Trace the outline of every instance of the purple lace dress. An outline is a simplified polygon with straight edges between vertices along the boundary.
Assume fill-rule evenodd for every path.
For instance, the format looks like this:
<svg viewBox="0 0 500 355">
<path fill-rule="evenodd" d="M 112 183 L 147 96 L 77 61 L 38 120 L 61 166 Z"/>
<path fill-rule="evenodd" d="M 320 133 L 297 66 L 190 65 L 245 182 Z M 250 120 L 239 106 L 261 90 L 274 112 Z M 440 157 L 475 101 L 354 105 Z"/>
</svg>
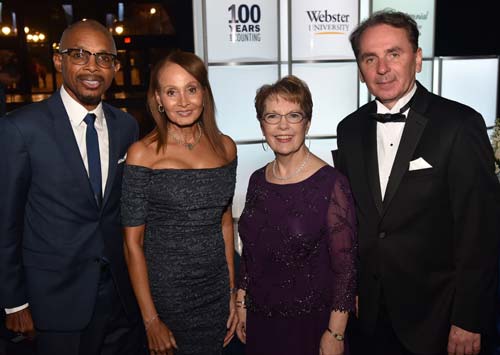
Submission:
<svg viewBox="0 0 500 355">
<path fill-rule="evenodd" d="M 239 232 L 243 242 L 243 250 L 240 270 L 239 287 L 247 291 L 247 355 L 294 355 L 318 354 L 321 336 L 328 326 L 331 310 L 353 311 L 355 306 L 356 276 L 356 256 L 357 248 L 355 210 L 348 182 L 342 174 L 330 166 L 324 166 L 306 180 L 297 183 L 282 185 L 266 182 L 265 168 L 258 169 L 250 178 L 245 207 L 239 222 Z"/>
</svg>

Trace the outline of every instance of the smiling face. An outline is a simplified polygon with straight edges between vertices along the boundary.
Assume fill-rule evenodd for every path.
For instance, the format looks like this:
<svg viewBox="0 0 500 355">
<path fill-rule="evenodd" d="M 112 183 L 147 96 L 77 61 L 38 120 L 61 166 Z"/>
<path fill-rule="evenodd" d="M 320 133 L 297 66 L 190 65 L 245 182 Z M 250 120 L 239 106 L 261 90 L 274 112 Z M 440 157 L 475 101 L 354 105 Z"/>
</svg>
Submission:
<svg viewBox="0 0 500 355">
<path fill-rule="evenodd" d="M 422 53 L 420 47 L 415 53 L 404 29 L 390 26 L 385 24 L 381 24 L 367 29 L 361 36 L 359 50 L 358 63 L 362 81 L 365 82 L 370 92 L 380 100 L 386 107 L 391 108 L 395 105 L 398 100 L 411 90 L 415 82 L 416 74 L 421 71 L 422 63 Z"/>
<path fill-rule="evenodd" d="M 64 87 L 69 94 L 73 98 L 89 110 L 94 109 L 99 103 L 103 94 L 104 94 L 111 84 L 115 74 L 120 68 L 118 61 L 109 68 L 103 68 L 97 65 L 95 56 L 91 55 L 87 64 L 80 65 L 72 63 L 68 55 L 57 53 L 53 57 L 54 65 L 57 71 L 62 73 L 63 83 Z M 65 33 L 61 39 L 60 48 L 61 51 L 69 48 L 80 48 L 88 51 L 92 53 L 107 53 L 116 54 L 116 49 L 112 37 L 101 29 L 96 28 L 98 25 L 91 23 L 79 23 Z"/>
<path fill-rule="evenodd" d="M 280 155 L 289 155 L 299 151 L 304 146 L 305 138 L 310 126 L 310 120 L 307 118 L 298 123 L 289 123 L 283 116 L 278 124 L 271 124 L 267 123 L 263 120 L 260 121 L 263 134 L 268 144 L 275 154 Z M 280 115 L 285 115 L 292 112 L 304 113 L 299 104 L 288 101 L 280 96 L 270 96 L 265 101 L 264 108 L 265 106 L 264 115 L 274 113 Z"/>
<path fill-rule="evenodd" d="M 180 127 L 190 126 L 196 122 L 201 115 L 203 110 L 203 89 L 199 81 L 179 65 L 174 63 L 168 62 L 159 72 L 158 77 L 159 91 L 156 92 L 155 96 L 157 103 L 163 106 L 169 121 Z"/>
</svg>

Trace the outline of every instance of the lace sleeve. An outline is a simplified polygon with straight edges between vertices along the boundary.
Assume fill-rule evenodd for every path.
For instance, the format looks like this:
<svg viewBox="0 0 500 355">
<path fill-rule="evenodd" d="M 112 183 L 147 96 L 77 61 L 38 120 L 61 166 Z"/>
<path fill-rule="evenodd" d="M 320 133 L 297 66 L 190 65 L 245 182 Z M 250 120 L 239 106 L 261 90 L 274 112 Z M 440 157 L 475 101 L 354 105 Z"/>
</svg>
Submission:
<svg viewBox="0 0 500 355">
<path fill-rule="evenodd" d="M 241 239 L 242 239 L 243 245 L 239 268 L 237 285 L 239 289 L 247 290 L 250 280 L 250 276 L 248 273 L 247 263 L 252 262 L 249 259 L 250 247 L 245 245 L 245 234 L 249 233 L 248 227 L 249 219 L 252 214 L 255 207 L 256 199 L 256 192 L 255 192 L 257 181 L 257 170 L 250 177 L 247 189 L 244 208 L 240 218 L 239 224 L 238 226 Z"/>
<path fill-rule="evenodd" d="M 242 254 L 240 260 L 239 269 L 239 273 L 237 287 L 240 289 L 247 290 L 249 281 L 249 278 L 247 273 L 246 262 L 246 255 L 245 248 L 242 249 Z"/>
<path fill-rule="evenodd" d="M 349 185 L 347 179 L 337 170 L 338 174 L 332 190 L 329 205 L 327 219 L 329 235 L 328 236 L 328 242 L 331 264 L 333 270 L 335 275 L 334 283 L 334 292 L 332 305 L 332 309 L 340 311 L 354 311 L 357 280 L 356 260 L 357 256 L 357 234 L 355 210 L 354 203 Z"/>
</svg>

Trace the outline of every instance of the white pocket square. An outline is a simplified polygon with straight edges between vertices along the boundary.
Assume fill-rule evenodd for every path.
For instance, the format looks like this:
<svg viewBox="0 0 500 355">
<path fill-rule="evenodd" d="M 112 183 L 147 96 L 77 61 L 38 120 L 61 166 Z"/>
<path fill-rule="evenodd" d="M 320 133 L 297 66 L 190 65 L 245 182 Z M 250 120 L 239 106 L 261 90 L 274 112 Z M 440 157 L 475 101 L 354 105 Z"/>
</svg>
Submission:
<svg viewBox="0 0 500 355">
<path fill-rule="evenodd" d="M 117 164 L 121 164 L 121 163 L 125 162 L 125 161 L 127 157 L 127 153 L 122 157 L 124 158 L 119 159 Z"/>
<path fill-rule="evenodd" d="M 410 162 L 409 167 L 409 171 L 419 170 L 432 168 L 432 166 L 426 161 L 421 157 L 415 160 L 411 161 Z"/>
</svg>

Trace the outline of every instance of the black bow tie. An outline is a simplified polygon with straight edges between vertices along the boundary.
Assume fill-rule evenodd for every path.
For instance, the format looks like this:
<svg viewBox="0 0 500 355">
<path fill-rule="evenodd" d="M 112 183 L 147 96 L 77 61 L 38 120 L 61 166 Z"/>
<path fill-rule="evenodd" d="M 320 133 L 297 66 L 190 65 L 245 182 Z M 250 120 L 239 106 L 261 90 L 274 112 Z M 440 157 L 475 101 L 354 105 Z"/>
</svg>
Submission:
<svg viewBox="0 0 500 355">
<path fill-rule="evenodd" d="M 394 122 L 404 122 L 406 118 L 405 114 L 399 113 L 392 114 L 388 113 L 382 114 L 375 113 L 371 113 L 372 117 L 376 120 L 381 123 Z"/>
<path fill-rule="evenodd" d="M 406 104 L 401 108 L 399 113 L 393 113 L 395 114 L 387 113 L 383 114 L 379 113 L 372 113 L 371 116 L 376 120 L 379 122 L 383 123 L 392 122 L 405 122 L 406 118 L 406 117 L 403 113 L 409 109 L 412 103 L 413 99 L 413 96 L 412 99 Z"/>
</svg>

